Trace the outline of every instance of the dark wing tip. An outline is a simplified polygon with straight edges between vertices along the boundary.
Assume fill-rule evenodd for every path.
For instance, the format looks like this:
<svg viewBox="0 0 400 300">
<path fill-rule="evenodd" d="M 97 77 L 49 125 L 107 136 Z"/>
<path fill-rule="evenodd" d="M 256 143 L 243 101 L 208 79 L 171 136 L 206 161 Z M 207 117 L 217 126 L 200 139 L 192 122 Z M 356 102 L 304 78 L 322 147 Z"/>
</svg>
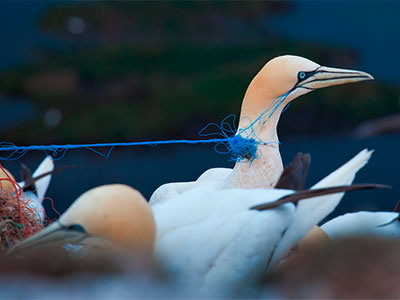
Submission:
<svg viewBox="0 0 400 300">
<path fill-rule="evenodd" d="M 28 166 L 23 163 L 21 163 L 21 167 L 20 172 L 21 179 L 22 181 L 26 181 L 32 179 L 32 173 Z"/>
<path fill-rule="evenodd" d="M 391 186 L 379 184 L 355 184 L 347 186 L 340 186 L 323 188 L 319 189 L 305 190 L 299 191 L 292 194 L 287 195 L 273 202 L 257 205 L 249 208 L 255 210 L 264 210 L 273 208 L 277 207 L 286 203 L 292 203 L 297 204 L 298 201 L 315 197 L 327 195 L 337 193 L 347 192 L 365 189 L 385 189 L 392 188 Z"/>
<path fill-rule="evenodd" d="M 291 162 L 285 167 L 275 187 L 275 188 L 280 189 L 300 190 L 304 188 L 307 176 L 311 161 L 311 156 L 308 152 L 304 154 L 300 152 L 295 155 L 295 156 Z"/>
<path fill-rule="evenodd" d="M 393 210 L 393 212 L 395 212 L 400 213 L 400 199 L 396 204 Z"/>
<path fill-rule="evenodd" d="M 49 175 L 53 175 L 57 173 L 61 172 L 68 169 L 76 167 L 76 165 L 68 165 L 70 166 L 66 166 L 55 168 L 52 170 L 41 174 L 33 178 L 32 177 L 32 176 L 26 180 L 24 180 L 24 187 L 23 189 L 24 191 L 29 190 L 30 186 L 31 188 L 35 182 L 44 177 Z"/>
</svg>

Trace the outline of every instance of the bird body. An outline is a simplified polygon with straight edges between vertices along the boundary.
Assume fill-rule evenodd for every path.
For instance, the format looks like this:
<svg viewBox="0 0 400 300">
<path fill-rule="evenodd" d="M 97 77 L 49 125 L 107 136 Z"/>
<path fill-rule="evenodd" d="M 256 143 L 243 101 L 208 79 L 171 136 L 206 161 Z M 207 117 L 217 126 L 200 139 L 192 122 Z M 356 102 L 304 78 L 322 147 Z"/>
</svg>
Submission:
<svg viewBox="0 0 400 300">
<path fill-rule="evenodd" d="M 201 290 L 232 289 L 243 287 L 258 280 L 264 272 L 276 266 L 292 246 L 333 210 L 343 196 L 343 192 L 352 190 L 351 182 L 355 174 L 369 159 L 371 153 L 365 150 L 314 186 L 325 189 L 315 189 L 308 191 L 298 191 L 286 189 L 214 189 L 207 187 L 191 189 L 167 201 L 150 206 L 139 192 L 127 186 L 117 184 L 102 186 L 91 190 L 81 195 L 57 221 L 38 233 L 16 245 L 10 250 L 10 254 L 49 246 L 70 244 L 83 245 L 86 251 L 105 248 L 122 249 L 135 253 L 145 253 L 150 254 L 154 252 L 159 261 L 174 275 L 174 279 L 181 283 L 192 284 Z M 298 228 L 298 234 L 289 234 L 294 226 Z M 304 205 L 304 200 L 312 205 Z M 300 217 L 304 218 L 303 223 L 300 222 Z"/>
<path fill-rule="evenodd" d="M 153 206 L 157 229 L 156 253 L 161 262 L 182 281 L 208 286 L 213 285 L 230 285 L 234 282 L 241 282 L 246 279 L 257 278 L 267 266 L 268 260 L 276 244 L 293 217 L 295 209 L 294 204 L 286 204 L 274 210 L 269 210 L 261 212 L 249 209 L 255 205 L 275 200 L 292 192 L 285 190 L 247 190 L 239 189 L 219 190 L 215 191 L 208 188 L 196 188 L 180 195 L 170 201 Z"/>
<path fill-rule="evenodd" d="M 257 280 L 264 271 L 277 265 L 294 244 L 307 234 L 310 230 L 332 211 L 341 200 L 343 193 L 318 196 L 311 199 L 299 201 L 297 205 L 287 203 L 275 208 L 266 210 L 253 210 L 259 205 L 273 202 L 286 196 L 297 193 L 296 191 L 281 189 L 243 189 L 237 188 L 216 190 L 209 187 L 200 187 L 191 189 L 167 201 L 152 205 L 157 229 L 156 254 L 166 267 L 176 274 L 179 280 L 207 287 L 231 287 Z M 370 158 L 371 152 L 364 150 L 348 162 L 315 185 L 311 189 L 330 187 L 340 185 L 350 185 L 357 171 L 365 165 Z"/>
<path fill-rule="evenodd" d="M 321 229 L 328 235 L 330 239 L 366 236 L 372 236 L 392 238 L 400 238 L 400 228 L 399 213 L 395 212 L 377 212 L 359 211 L 361 212 L 350 213 L 337 217 L 327 222 L 321 226 Z"/>
<path fill-rule="evenodd" d="M 153 194 L 149 200 L 152 205 L 172 198 L 178 194 L 202 186 L 209 186 L 215 189 L 232 188 L 274 188 L 283 170 L 283 166 L 279 148 L 279 141 L 277 133 L 277 126 L 281 113 L 286 105 L 294 99 L 315 89 L 365 80 L 374 79 L 371 75 L 358 71 L 325 67 L 303 57 L 288 55 L 283 55 L 270 60 L 256 75 L 251 82 L 245 94 L 242 104 L 240 118 L 236 134 L 247 140 L 254 140 L 257 148 L 256 156 L 252 153 L 242 153 L 233 169 L 212 169 L 204 173 L 197 181 L 184 183 L 173 183 L 161 186 Z"/>
</svg>

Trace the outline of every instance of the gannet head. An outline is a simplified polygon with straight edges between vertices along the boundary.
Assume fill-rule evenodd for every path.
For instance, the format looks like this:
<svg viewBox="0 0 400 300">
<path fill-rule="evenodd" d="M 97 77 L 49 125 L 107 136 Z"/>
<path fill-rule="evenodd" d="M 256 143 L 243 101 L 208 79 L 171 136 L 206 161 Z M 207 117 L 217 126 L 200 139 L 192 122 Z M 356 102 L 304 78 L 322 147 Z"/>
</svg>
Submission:
<svg viewBox="0 0 400 300">
<path fill-rule="evenodd" d="M 59 222 L 65 226 L 78 225 L 82 226 L 87 233 L 91 235 L 104 238 L 118 245 L 132 247 L 141 247 L 150 249 L 153 247 L 155 235 L 155 224 L 152 210 L 145 198 L 136 190 L 126 185 L 120 184 L 113 184 L 109 185 L 104 185 L 90 190 L 81 195 L 60 218 Z"/>
<path fill-rule="evenodd" d="M 302 57 L 290 55 L 283 55 L 275 58 L 269 61 L 260 71 L 256 77 L 260 77 L 259 80 L 263 82 L 269 89 L 274 98 L 278 97 L 290 92 L 298 96 L 304 94 L 313 90 L 330 86 L 343 84 L 366 80 L 370 80 L 374 78 L 369 74 L 364 72 L 353 70 L 324 67 L 308 59 Z"/>
<path fill-rule="evenodd" d="M 136 190 L 126 185 L 118 184 L 111 184 L 94 188 L 81 195 L 67 210 L 58 220 L 40 232 L 17 245 L 12 249 L 11 253 L 32 248 L 42 248 L 47 245 L 52 245 L 79 244 L 93 246 L 88 241 L 99 240 L 105 240 L 107 245 L 111 244 L 124 249 L 134 249 L 146 253 L 151 252 L 153 248 L 155 240 L 155 224 L 152 209 L 143 196 Z"/>
<path fill-rule="evenodd" d="M 302 57 L 290 55 L 285 55 L 274 58 L 265 64 L 264 66 L 254 78 L 249 87 L 246 93 L 242 108 L 242 116 L 252 116 L 260 114 L 260 105 L 265 106 L 265 101 L 275 99 L 289 93 L 286 103 L 300 96 L 316 89 L 337 85 L 373 79 L 371 75 L 364 72 L 353 70 L 324 67 L 308 59 Z"/>
</svg>

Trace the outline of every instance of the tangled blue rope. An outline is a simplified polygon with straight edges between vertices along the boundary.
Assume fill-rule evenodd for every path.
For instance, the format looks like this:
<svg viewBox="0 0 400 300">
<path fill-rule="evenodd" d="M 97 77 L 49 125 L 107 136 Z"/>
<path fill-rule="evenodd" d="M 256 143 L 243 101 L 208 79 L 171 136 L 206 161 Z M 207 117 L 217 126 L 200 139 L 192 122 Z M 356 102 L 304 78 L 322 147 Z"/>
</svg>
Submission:
<svg viewBox="0 0 400 300">
<path fill-rule="evenodd" d="M 217 153 L 224 154 L 230 153 L 233 161 L 239 162 L 243 160 L 253 160 L 259 158 L 260 154 L 258 150 L 258 145 L 267 145 L 273 143 L 280 143 L 277 141 L 272 141 L 266 142 L 257 136 L 254 126 L 258 123 L 264 125 L 284 102 L 292 91 L 291 91 L 273 100 L 269 107 L 256 119 L 254 121 L 249 120 L 250 125 L 244 128 L 237 129 L 236 125 L 236 116 L 232 114 L 223 119 L 220 124 L 210 123 L 199 132 L 199 135 L 204 136 L 218 136 L 226 139 L 225 141 L 217 142 L 214 149 Z M 209 133 L 205 133 L 214 127 L 217 130 Z M 284 112 L 288 107 L 288 105 L 281 111 Z"/>
<path fill-rule="evenodd" d="M 277 141 L 264 142 L 257 136 L 254 130 L 254 126 L 259 122 L 263 125 L 268 121 L 278 108 L 286 99 L 290 93 L 289 92 L 273 100 L 271 104 L 256 120 L 252 121 L 248 127 L 237 130 L 236 125 L 236 116 L 232 114 L 223 119 L 220 124 L 210 123 L 199 132 L 199 136 L 219 136 L 219 138 L 215 138 L 199 140 L 168 140 L 154 141 L 132 142 L 110 143 L 77 144 L 55 145 L 41 145 L 19 146 L 9 142 L 0 142 L 0 153 L 7 152 L 8 154 L 4 155 L 0 155 L 0 160 L 18 160 L 30 151 L 43 151 L 47 156 L 51 155 L 55 161 L 63 158 L 68 150 L 73 149 L 86 149 L 92 151 L 105 158 L 109 157 L 112 150 L 116 147 L 145 146 L 145 145 L 152 146 L 171 144 L 207 144 L 214 143 L 216 144 L 214 148 L 217 153 L 224 154 L 231 153 L 233 161 L 252 160 L 259 157 L 258 148 L 259 144 L 266 145 L 273 143 L 280 143 Z M 217 132 L 206 133 L 211 127 L 217 127 Z M 103 148 L 105 147 L 109 149 L 104 154 L 95 148 Z"/>
<path fill-rule="evenodd" d="M 6 142 L 0 143 L 0 152 L 12 152 L 5 156 L 0 156 L 0 160 L 18 160 L 30 151 L 43 151 L 47 155 L 51 155 L 55 160 L 62 159 L 67 151 L 71 149 L 87 149 L 96 153 L 105 158 L 108 158 L 114 147 L 119 147 L 142 146 L 146 145 L 150 146 L 154 146 L 166 144 L 200 144 L 226 142 L 226 139 L 209 139 L 207 140 L 177 140 L 155 141 L 134 142 L 112 143 L 83 144 L 51 145 L 42 145 L 20 146 L 16 146 L 15 144 Z M 105 154 L 94 148 L 109 147 Z"/>
</svg>

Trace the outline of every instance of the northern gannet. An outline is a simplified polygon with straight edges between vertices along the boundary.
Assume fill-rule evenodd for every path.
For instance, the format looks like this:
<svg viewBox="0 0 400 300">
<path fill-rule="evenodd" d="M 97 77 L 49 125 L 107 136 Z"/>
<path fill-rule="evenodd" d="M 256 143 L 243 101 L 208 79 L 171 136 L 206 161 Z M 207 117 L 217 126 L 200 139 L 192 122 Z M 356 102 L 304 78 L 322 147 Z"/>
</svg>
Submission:
<svg viewBox="0 0 400 300">
<path fill-rule="evenodd" d="M 213 190 L 204 187 L 188 191 L 169 201 L 151 207 L 139 192 L 125 185 L 106 185 L 91 190 L 80 196 L 58 220 L 40 232 L 20 243 L 10 250 L 11 254 L 52 245 L 78 244 L 85 246 L 87 250 L 115 245 L 126 249 L 152 253 L 154 242 L 156 257 L 174 274 L 178 281 L 195 284 L 204 289 L 235 288 L 258 280 L 265 270 L 275 266 L 286 253 L 288 249 L 306 234 L 310 229 L 336 207 L 345 191 L 377 187 L 373 185 L 349 186 L 358 170 L 364 166 L 370 158 L 371 152 L 364 150 L 344 165 L 314 186 L 311 190 L 301 191 L 278 189 L 233 189 Z M 301 217 L 308 218 L 306 222 L 298 222 Z"/>
<path fill-rule="evenodd" d="M 217 188 L 270 188 L 274 187 L 283 169 L 279 148 L 279 141 L 277 133 L 277 125 L 282 111 L 289 102 L 298 97 L 316 89 L 337 85 L 373 79 L 368 73 L 352 70 L 325 67 L 305 58 L 291 55 L 283 55 L 270 60 L 258 73 L 251 82 L 245 94 L 241 109 L 239 125 L 236 135 L 240 135 L 244 138 L 260 141 L 258 145 L 258 157 L 248 157 L 236 163 L 233 169 L 219 168 L 210 169 L 203 173 L 195 182 L 171 183 L 160 186 L 153 194 L 150 199 L 150 203 L 153 204 L 164 201 L 190 189 L 202 186 Z"/>
<path fill-rule="evenodd" d="M 155 225 L 152 210 L 142 195 L 136 190 L 126 185 L 118 184 L 112 184 L 94 188 L 82 194 L 61 216 L 58 220 L 36 234 L 11 248 L 10 253 L 15 254 L 26 250 L 60 245 L 72 244 L 83 245 L 86 250 L 100 248 L 107 248 L 111 246 L 118 248 L 129 250 L 134 249 L 137 253 L 144 254 L 152 253 L 155 236 Z"/>
<path fill-rule="evenodd" d="M 316 184 L 308 192 L 311 199 L 300 200 L 306 198 L 304 192 L 284 189 L 222 189 L 218 190 L 207 187 L 194 188 L 164 202 L 152 206 L 156 223 L 157 233 L 155 252 L 160 261 L 170 270 L 175 273 L 178 280 L 195 284 L 205 288 L 229 288 L 242 286 L 259 278 L 265 270 L 277 265 L 294 244 L 302 238 L 337 206 L 343 195 L 343 190 L 339 193 L 328 195 L 315 193 L 319 189 L 343 185 L 347 186 L 351 184 L 357 171 L 367 163 L 372 151 L 363 150 L 351 160 Z M 280 199 L 286 197 L 297 196 L 296 205 Z"/>
</svg>

